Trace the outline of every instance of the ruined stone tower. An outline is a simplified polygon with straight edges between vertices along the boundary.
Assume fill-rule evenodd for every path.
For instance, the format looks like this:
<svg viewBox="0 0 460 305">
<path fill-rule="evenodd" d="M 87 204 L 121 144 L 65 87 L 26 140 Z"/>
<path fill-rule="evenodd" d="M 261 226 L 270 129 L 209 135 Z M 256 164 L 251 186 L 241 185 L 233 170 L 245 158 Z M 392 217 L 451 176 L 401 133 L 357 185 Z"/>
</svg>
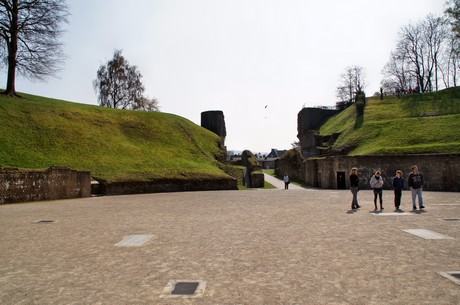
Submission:
<svg viewBox="0 0 460 305">
<path fill-rule="evenodd" d="M 225 143 L 226 131 L 225 120 L 224 115 L 222 111 L 214 110 L 216 111 L 206 111 L 201 113 L 201 126 L 217 134 L 220 138 L 220 142 L 219 144 L 222 149 L 225 149 Z"/>
<path fill-rule="evenodd" d="M 321 125 L 325 123 L 329 118 L 338 113 L 338 110 L 325 109 L 319 108 L 303 108 L 298 114 L 298 134 L 297 136 L 299 140 L 301 148 L 302 154 L 305 158 L 321 154 L 317 147 L 316 138 L 317 131 L 320 129 Z"/>
</svg>

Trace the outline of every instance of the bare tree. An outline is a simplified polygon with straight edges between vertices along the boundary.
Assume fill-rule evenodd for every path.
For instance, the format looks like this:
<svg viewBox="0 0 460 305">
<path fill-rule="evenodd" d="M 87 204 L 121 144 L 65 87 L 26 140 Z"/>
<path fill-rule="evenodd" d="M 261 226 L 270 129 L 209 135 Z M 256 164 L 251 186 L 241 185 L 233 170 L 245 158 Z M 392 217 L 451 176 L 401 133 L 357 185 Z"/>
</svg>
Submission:
<svg viewBox="0 0 460 305">
<path fill-rule="evenodd" d="M 351 102 L 354 100 L 356 93 L 362 91 L 365 86 L 365 77 L 363 68 L 355 65 L 356 66 L 350 66 L 345 69 L 345 72 L 340 75 L 340 83 L 337 89 L 337 96 L 341 101 L 346 102 L 346 101 Z"/>
<path fill-rule="evenodd" d="M 133 110 L 145 111 L 150 112 L 159 112 L 159 103 L 157 99 L 155 98 L 151 98 L 143 97 L 143 96 L 134 101 L 133 108 Z"/>
<path fill-rule="evenodd" d="M 381 82 L 386 92 L 397 91 L 402 91 L 415 86 L 414 78 L 410 72 L 409 62 L 406 56 L 405 52 L 397 53 L 399 52 L 392 52 L 390 57 L 390 61 L 385 65 L 382 72 L 385 76 L 385 80 Z"/>
<path fill-rule="evenodd" d="M 16 72 L 28 78 L 41 80 L 42 81 L 58 72 L 61 65 L 65 59 L 62 49 L 62 43 L 58 40 L 63 32 L 61 29 L 62 24 L 68 22 L 69 12 L 65 1 L 61 0 L 0 0 L 0 36 L 1 40 L 0 47 L 1 52 L 0 54 L 1 64 L 7 66 L 7 85 L 4 94 L 12 96 L 16 95 L 15 83 L 16 79 Z"/>
<path fill-rule="evenodd" d="M 414 25 L 411 24 L 404 26 L 399 34 L 399 40 L 396 49 L 397 54 L 407 60 L 409 64 L 410 69 L 409 71 L 415 76 L 416 82 L 418 89 L 424 92 L 426 88 L 425 89 L 425 84 L 426 70 L 425 63 L 427 50 L 424 46 L 423 39 L 423 32 L 422 28 L 420 24 Z"/>
<path fill-rule="evenodd" d="M 450 0 L 446 2 L 449 6 L 445 11 L 449 19 L 449 23 L 450 23 L 452 27 L 452 31 L 456 34 L 457 39 L 460 38 L 460 0 Z"/>
<path fill-rule="evenodd" d="M 434 90 L 439 90 L 439 80 L 446 78 L 446 48 L 449 48 L 448 41 L 449 33 L 445 19 L 441 17 L 436 17 L 430 14 L 423 20 L 415 24 L 409 24 L 401 28 L 398 39 L 396 49 L 391 55 L 390 60 L 384 67 L 383 72 L 386 78 L 391 78 L 398 83 L 402 90 L 413 89 L 417 92 L 430 92 Z"/>
<path fill-rule="evenodd" d="M 114 50 L 113 59 L 109 60 L 105 65 L 101 65 L 97 72 L 97 77 L 93 82 L 94 89 L 97 94 L 100 105 L 105 107 L 112 108 L 127 109 L 145 111 L 159 111 L 158 99 L 154 98 L 150 99 L 143 95 L 145 89 L 141 80 L 142 76 L 135 66 L 131 66 L 127 60 L 122 55 L 120 50 Z"/>
<path fill-rule="evenodd" d="M 435 81 L 435 91 L 439 90 L 438 82 L 439 78 L 439 73 L 441 69 L 441 64 L 443 52 L 443 48 L 447 41 L 448 35 L 447 23 L 445 19 L 440 17 L 436 17 L 430 14 L 427 17 L 423 23 L 424 41 L 428 49 L 427 67 L 428 71 L 427 80 L 429 91 L 433 91 L 433 86 L 432 82 Z"/>
<path fill-rule="evenodd" d="M 98 99 L 101 106 L 111 108 L 132 109 L 134 101 L 141 99 L 143 97 L 144 87 L 141 81 L 142 75 L 137 70 L 137 66 L 130 66 L 127 60 L 122 55 L 120 50 L 115 50 L 114 52 L 113 59 L 108 61 L 106 65 L 101 65 L 97 73 L 97 78 L 93 82 L 94 89 L 98 95 Z"/>
<path fill-rule="evenodd" d="M 444 56 L 446 60 L 445 67 L 443 73 L 443 80 L 446 87 L 456 87 L 457 85 L 458 71 L 460 67 L 460 42 L 458 38 L 453 34 L 448 41 L 448 46 L 445 50 L 445 54 Z"/>
</svg>

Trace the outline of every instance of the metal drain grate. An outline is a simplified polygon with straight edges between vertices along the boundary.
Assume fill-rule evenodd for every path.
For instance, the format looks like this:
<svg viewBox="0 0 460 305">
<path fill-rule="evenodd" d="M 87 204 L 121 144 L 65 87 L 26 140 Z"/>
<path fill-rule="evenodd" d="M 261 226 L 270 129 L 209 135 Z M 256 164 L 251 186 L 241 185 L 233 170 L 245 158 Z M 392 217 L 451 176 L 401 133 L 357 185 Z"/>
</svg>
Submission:
<svg viewBox="0 0 460 305">
<path fill-rule="evenodd" d="M 43 224 L 53 223 L 56 221 L 54 220 L 48 219 L 44 219 L 42 220 L 38 220 L 32 223 Z"/>
<path fill-rule="evenodd" d="M 176 284 L 173 291 L 170 293 L 173 295 L 191 295 L 195 294 L 196 290 L 198 287 L 199 283 L 197 282 L 178 282 L 180 283 L 176 283 Z"/>
<path fill-rule="evenodd" d="M 197 280 L 172 280 L 168 282 L 159 298 L 200 298 L 203 296 L 206 286 L 207 282 L 201 280 L 195 281 Z"/>
<path fill-rule="evenodd" d="M 437 273 L 444 277 L 452 281 L 458 285 L 460 285 L 460 271 L 452 271 L 448 272 L 439 272 Z"/>
</svg>

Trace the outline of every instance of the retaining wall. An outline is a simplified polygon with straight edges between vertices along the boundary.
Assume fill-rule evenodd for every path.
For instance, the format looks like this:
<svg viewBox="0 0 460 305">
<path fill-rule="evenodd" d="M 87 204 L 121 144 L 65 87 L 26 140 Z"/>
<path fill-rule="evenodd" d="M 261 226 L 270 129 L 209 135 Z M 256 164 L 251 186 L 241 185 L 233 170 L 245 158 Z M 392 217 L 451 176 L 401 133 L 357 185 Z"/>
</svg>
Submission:
<svg viewBox="0 0 460 305">
<path fill-rule="evenodd" d="M 88 197 L 91 195 L 91 181 L 90 172 L 84 171 L 78 171 L 63 167 L 51 167 L 45 171 L 33 170 L 29 170 L 13 168 L 0 168 L 0 204 L 9 203 L 27 202 L 41 200 L 51 200 Z"/>
<path fill-rule="evenodd" d="M 237 190 L 237 180 L 230 177 L 228 178 L 198 179 L 161 179 L 149 181 L 112 182 L 100 182 L 100 191 L 102 195 L 111 195 L 134 194 L 150 193 L 171 192 L 196 191 L 227 190 Z"/>
</svg>

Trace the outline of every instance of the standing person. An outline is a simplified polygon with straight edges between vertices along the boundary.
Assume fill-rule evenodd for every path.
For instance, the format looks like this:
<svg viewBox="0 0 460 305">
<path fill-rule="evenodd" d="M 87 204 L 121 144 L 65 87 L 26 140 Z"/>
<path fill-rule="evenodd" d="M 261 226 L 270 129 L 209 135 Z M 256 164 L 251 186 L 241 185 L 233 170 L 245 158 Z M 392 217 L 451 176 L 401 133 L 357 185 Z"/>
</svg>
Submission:
<svg viewBox="0 0 460 305">
<path fill-rule="evenodd" d="M 394 200 L 396 211 L 400 211 L 400 207 L 402 194 L 402 191 L 404 187 L 404 179 L 402 178 L 402 174 L 401 170 L 397 170 L 396 173 L 396 175 L 393 179 L 393 185 L 395 198 Z"/>
<path fill-rule="evenodd" d="M 285 184 L 285 190 L 288 190 L 288 188 L 290 181 L 289 183 L 289 178 L 287 173 L 285 173 L 283 180 Z"/>
<path fill-rule="evenodd" d="M 350 180 L 350 189 L 353 195 L 351 206 L 352 209 L 357 209 L 361 207 L 358 203 L 357 196 L 359 189 L 359 179 L 357 173 L 357 168 L 353 167 L 351 170 L 351 173 L 349 178 Z"/>
<path fill-rule="evenodd" d="M 377 210 L 377 195 L 379 198 L 380 206 L 380 210 L 383 210 L 383 202 L 382 197 L 383 193 L 382 188 L 384 183 L 383 178 L 380 171 L 376 171 L 376 172 L 372 177 L 370 181 L 370 185 L 373 189 L 374 195 L 374 202 L 375 210 Z"/>
<path fill-rule="evenodd" d="M 411 167 L 412 171 L 409 175 L 408 180 L 408 185 L 410 188 L 412 197 L 413 209 L 413 210 L 417 210 L 416 203 L 416 198 L 418 195 L 418 201 L 420 210 L 425 209 L 424 205 L 422 193 L 422 189 L 424 181 L 423 179 L 423 175 L 419 172 L 418 167 L 419 166 L 415 165 Z"/>
</svg>

